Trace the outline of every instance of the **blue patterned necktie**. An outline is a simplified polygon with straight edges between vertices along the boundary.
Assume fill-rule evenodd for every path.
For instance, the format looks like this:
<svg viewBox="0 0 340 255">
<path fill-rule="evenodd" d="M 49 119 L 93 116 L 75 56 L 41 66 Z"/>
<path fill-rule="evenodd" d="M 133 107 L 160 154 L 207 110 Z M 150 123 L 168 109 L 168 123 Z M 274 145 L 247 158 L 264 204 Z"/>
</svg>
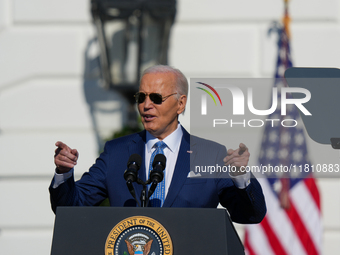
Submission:
<svg viewBox="0 0 340 255">
<path fill-rule="evenodd" d="M 150 198 L 150 203 L 151 207 L 162 207 L 163 204 L 165 199 L 165 174 L 162 182 L 158 183 L 158 184 L 154 192 Z M 150 177 L 150 173 L 153 169 L 153 166 L 152 166 L 154 159 L 157 154 L 164 154 L 164 148 L 168 147 L 167 146 L 163 141 L 158 141 L 154 146 L 155 150 L 152 154 L 150 159 L 149 170 L 149 175 Z M 150 189 L 150 184 L 149 187 Z"/>
</svg>

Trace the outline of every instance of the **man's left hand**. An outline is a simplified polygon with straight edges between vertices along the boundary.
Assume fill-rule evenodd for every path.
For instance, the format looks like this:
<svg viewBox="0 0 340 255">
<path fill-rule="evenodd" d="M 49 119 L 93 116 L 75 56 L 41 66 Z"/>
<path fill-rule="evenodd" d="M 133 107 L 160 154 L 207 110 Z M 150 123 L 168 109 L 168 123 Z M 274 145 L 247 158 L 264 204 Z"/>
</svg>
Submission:
<svg viewBox="0 0 340 255">
<path fill-rule="evenodd" d="M 230 175 L 235 176 L 244 174 L 246 169 L 245 168 L 248 164 L 250 154 L 246 145 L 240 142 L 239 147 L 237 150 L 229 149 L 227 152 L 228 155 L 222 160 L 224 161 L 226 166 L 230 165 L 231 168 Z"/>
</svg>

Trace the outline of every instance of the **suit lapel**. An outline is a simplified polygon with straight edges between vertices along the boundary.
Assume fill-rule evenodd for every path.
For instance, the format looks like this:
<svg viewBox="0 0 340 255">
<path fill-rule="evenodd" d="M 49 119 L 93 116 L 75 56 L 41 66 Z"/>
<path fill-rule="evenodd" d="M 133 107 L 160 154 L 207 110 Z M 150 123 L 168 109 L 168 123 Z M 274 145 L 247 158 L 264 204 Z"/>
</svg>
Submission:
<svg viewBox="0 0 340 255">
<path fill-rule="evenodd" d="M 183 135 L 179 152 L 172 179 L 163 207 L 171 207 L 174 201 L 185 182 L 187 178 L 188 174 L 190 170 L 190 136 L 188 132 L 183 128 L 182 127 L 183 133 Z"/>
<path fill-rule="evenodd" d="M 145 160 L 145 144 L 146 134 L 145 129 L 144 131 L 137 133 L 137 135 L 133 138 L 131 143 L 130 144 L 128 149 L 129 151 L 129 155 L 131 155 L 135 153 L 140 155 L 142 158 L 142 163 L 140 168 L 138 172 L 138 177 L 145 182 L 146 180 Z M 142 191 L 143 186 L 135 182 L 133 184 L 138 200 L 140 201 L 140 195 Z"/>
</svg>

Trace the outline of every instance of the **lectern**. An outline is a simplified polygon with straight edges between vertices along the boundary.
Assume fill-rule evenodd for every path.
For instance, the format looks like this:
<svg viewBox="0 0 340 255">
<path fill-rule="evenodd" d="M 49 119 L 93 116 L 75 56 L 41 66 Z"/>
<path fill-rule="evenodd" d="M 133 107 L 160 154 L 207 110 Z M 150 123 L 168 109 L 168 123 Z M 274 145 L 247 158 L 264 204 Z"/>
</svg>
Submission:
<svg viewBox="0 0 340 255">
<path fill-rule="evenodd" d="M 87 207 L 58 207 L 55 222 L 51 253 L 51 255 L 129 255 L 135 254 L 152 255 L 171 255 L 216 254 L 221 255 L 225 254 L 232 255 L 244 254 L 244 248 L 225 209 L 178 208 L 153 208 Z"/>
</svg>

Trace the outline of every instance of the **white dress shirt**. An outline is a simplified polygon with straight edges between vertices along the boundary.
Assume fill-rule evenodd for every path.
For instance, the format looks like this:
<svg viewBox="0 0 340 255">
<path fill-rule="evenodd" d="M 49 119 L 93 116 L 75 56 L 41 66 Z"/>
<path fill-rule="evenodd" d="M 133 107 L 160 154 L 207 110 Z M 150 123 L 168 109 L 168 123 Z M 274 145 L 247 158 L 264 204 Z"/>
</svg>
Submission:
<svg viewBox="0 0 340 255">
<path fill-rule="evenodd" d="M 183 132 L 180 124 L 179 123 L 177 129 L 164 139 L 162 140 L 167 146 L 163 151 L 166 158 L 166 167 L 164 171 L 165 185 L 165 197 L 166 197 L 172 178 L 177 160 L 179 150 L 183 134 Z M 160 140 L 151 135 L 149 132 L 146 132 L 145 156 L 145 158 L 146 179 L 150 178 L 149 177 L 149 169 L 150 159 L 152 154 L 155 150 L 154 145 Z"/>
</svg>

